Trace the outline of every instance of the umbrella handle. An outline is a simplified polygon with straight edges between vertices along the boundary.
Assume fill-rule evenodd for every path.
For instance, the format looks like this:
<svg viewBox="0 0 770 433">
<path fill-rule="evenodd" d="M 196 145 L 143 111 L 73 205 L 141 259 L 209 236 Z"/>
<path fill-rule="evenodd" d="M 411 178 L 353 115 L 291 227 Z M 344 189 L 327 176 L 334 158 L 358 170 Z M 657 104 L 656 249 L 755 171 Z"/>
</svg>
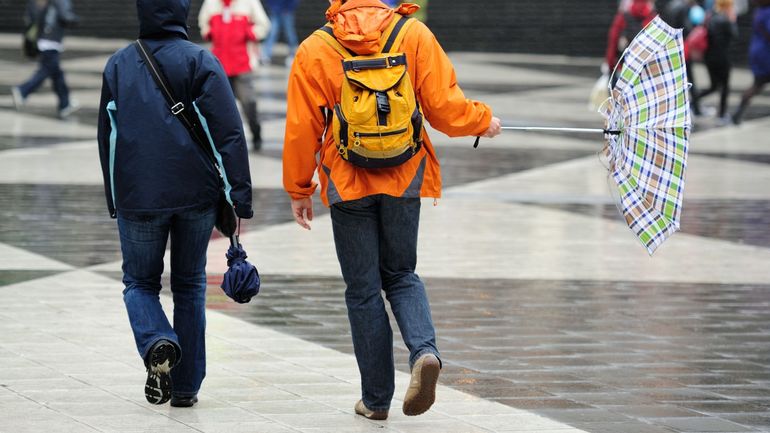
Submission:
<svg viewBox="0 0 770 433">
<path fill-rule="evenodd" d="M 239 240 L 241 224 L 241 219 L 237 217 L 237 229 L 235 233 L 230 237 L 230 242 L 232 247 L 236 248 L 240 245 Z"/>
<path fill-rule="evenodd" d="M 473 148 L 478 148 L 480 141 L 481 136 L 477 136 L 474 143 Z"/>
</svg>

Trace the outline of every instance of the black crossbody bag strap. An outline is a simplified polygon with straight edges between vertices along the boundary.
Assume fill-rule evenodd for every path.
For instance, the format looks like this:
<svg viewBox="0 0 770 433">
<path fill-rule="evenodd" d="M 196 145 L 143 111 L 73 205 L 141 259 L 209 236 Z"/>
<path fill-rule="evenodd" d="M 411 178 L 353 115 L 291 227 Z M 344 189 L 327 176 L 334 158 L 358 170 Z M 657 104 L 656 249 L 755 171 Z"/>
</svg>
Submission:
<svg viewBox="0 0 770 433">
<path fill-rule="evenodd" d="M 197 119 L 185 105 L 175 97 L 168 82 L 162 73 L 153 55 L 141 39 L 135 42 L 135 46 L 151 75 L 164 96 L 172 114 L 184 125 L 192 138 L 204 152 L 215 169 L 218 176 L 220 191 L 220 197 L 217 205 L 216 228 L 226 236 L 230 238 L 231 245 L 235 246 L 239 245 L 237 229 L 239 225 L 234 209 L 226 199 L 224 189 L 225 185 L 223 172 L 215 157 L 211 144 Z"/>
<path fill-rule="evenodd" d="M 152 77 L 161 91 L 169 107 L 172 114 L 186 127 L 194 141 L 198 144 L 207 156 L 212 164 L 217 168 L 217 171 L 221 178 L 221 171 L 207 138 L 201 134 L 200 127 L 198 122 L 187 107 L 175 97 L 168 82 L 159 67 L 156 60 L 149 49 L 141 39 L 135 42 L 134 44 Z"/>
</svg>

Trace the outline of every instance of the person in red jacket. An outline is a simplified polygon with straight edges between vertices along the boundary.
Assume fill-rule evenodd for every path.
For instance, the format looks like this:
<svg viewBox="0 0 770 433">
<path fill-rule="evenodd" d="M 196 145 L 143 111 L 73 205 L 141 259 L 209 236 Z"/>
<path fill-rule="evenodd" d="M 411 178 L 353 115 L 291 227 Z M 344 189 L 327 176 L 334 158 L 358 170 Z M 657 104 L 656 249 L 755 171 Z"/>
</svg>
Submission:
<svg viewBox="0 0 770 433">
<path fill-rule="evenodd" d="M 653 1 L 649 0 L 633 0 L 622 5 L 615 17 L 609 31 L 607 48 L 605 58 L 606 63 L 611 71 L 616 66 L 623 52 L 634 37 L 640 31 L 657 15 Z"/>
<path fill-rule="evenodd" d="M 270 22 L 259 0 L 205 0 L 201 8 L 198 19 L 202 37 L 212 42 L 212 52 L 220 61 L 228 77 L 234 94 L 240 102 L 253 136 L 253 145 L 255 150 L 261 150 L 261 127 L 258 116 L 256 91 L 254 87 L 252 73 L 258 62 L 258 42 L 266 37 L 270 29 Z"/>
</svg>

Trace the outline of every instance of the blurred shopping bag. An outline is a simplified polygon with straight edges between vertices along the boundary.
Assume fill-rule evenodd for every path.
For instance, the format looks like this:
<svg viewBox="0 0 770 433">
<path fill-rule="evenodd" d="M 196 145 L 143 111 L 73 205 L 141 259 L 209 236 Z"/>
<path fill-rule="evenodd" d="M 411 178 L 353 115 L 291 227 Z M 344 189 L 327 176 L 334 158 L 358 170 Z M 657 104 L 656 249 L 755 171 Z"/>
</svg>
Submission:
<svg viewBox="0 0 770 433">
<path fill-rule="evenodd" d="M 610 97 L 609 84 L 610 77 L 608 73 L 604 72 L 595 83 L 590 93 L 588 105 L 588 109 L 595 112 L 599 110 L 607 99 Z"/>
</svg>

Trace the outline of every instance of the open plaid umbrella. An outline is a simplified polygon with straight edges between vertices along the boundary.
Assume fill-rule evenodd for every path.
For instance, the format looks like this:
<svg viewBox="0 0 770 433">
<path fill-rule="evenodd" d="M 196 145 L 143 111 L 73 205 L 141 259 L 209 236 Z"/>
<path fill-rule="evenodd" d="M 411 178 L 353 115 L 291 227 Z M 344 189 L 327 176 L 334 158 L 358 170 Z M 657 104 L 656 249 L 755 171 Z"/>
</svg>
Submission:
<svg viewBox="0 0 770 433">
<path fill-rule="evenodd" d="M 534 127 L 502 127 L 509 130 L 590 132 L 605 134 L 610 172 L 617 187 L 613 196 L 618 197 L 618 207 L 627 223 L 651 255 L 669 236 L 679 229 L 691 119 L 683 47 L 682 31 L 673 28 L 657 17 L 641 31 L 629 45 L 621 59 L 618 78 L 614 86 L 609 88 L 611 96 L 599 111 L 607 118 L 605 129 Z"/>
<path fill-rule="evenodd" d="M 620 135 L 607 135 L 610 170 L 619 190 L 619 208 L 629 226 L 651 254 L 669 236 L 679 229 L 691 119 L 681 30 L 673 29 L 658 17 L 639 33 L 627 48 L 616 85 L 602 111 L 607 119 L 607 129 L 621 131 Z"/>
</svg>

